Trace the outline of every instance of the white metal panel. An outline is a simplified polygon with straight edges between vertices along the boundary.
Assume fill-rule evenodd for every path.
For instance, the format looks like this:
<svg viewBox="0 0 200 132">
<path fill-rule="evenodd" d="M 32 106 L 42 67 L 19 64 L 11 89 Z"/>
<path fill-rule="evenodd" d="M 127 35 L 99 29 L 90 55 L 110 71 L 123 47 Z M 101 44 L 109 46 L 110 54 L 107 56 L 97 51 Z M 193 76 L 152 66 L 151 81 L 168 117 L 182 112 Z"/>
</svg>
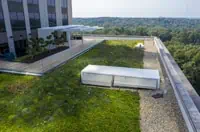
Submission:
<svg viewBox="0 0 200 132">
<path fill-rule="evenodd" d="M 68 28 L 81 27 L 84 25 L 63 25 L 65 26 L 61 26 L 47 27 L 46 27 L 39 28 L 44 30 L 46 29 L 49 29 L 60 30 Z"/>
<path fill-rule="evenodd" d="M 66 26 L 65 24 L 64 26 L 60 26 L 50 27 L 43 27 L 39 29 L 42 30 L 49 30 L 50 29 L 55 31 L 59 31 L 60 29 L 60 31 L 71 32 L 80 32 L 87 31 L 89 31 L 87 32 L 92 31 L 100 29 L 104 29 L 101 27 L 95 26 L 93 27 L 81 25 L 68 25 Z"/>
<path fill-rule="evenodd" d="M 160 84 L 160 78 L 158 70 L 143 69 L 129 68 L 121 67 L 103 66 L 93 65 L 89 65 L 81 71 L 81 75 L 82 83 L 87 84 L 95 85 L 108 86 L 128 87 L 138 88 L 155 89 L 159 88 Z"/>
<path fill-rule="evenodd" d="M 159 71 L 157 70 L 145 69 L 129 68 L 123 67 L 107 66 L 92 65 L 88 65 L 84 70 L 83 68 L 83 72 L 95 73 L 99 74 L 112 75 L 121 76 L 132 77 L 143 78 L 156 79 L 160 79 Z"/>
<path fill-rule="evenodd" d="M 81 25 L 66 25 L 68 26 L 63 26 L 47 27 L 43 27 L 38 29 L 38 34 L 39 38 L 47 39 L 45 38 L 50 35 L 52 34 L 50 33 L 53 33 L 55 31 L 66 32 L 67 34 L 67 40 L 69 44 L 68 44 L 70 48 L 72 47 L 71 36 L 71 32 L 81 32 L 86 31 L 90 32 L 88 31 L 93 31 L 99 29 L 103 29 L 100 27 L 96 27 L 98 26 L 92 27 Z M 83 40 L 82 41 L 83 43 Z"/>
<path fill-rule="evenodd" d="M 81 79 L 83 84 L 97 85 L 100 86 L 110 86 L 111 88 L 113 80 L 113 76 L 107 75 L 98 74 L 86 73 L 82 72 L 81 75 Z"/>
<path fill-rule="evenodd" d="M 149 79 L 143 78 L 127 77 L 120 76 L 116 76 L 115 75 L 114 80 L 113 86 L 120 87 L 129 87 L 140 88 L 151 89 L 155 89 L 159 88 L 158 80 Z"/>
</svg>

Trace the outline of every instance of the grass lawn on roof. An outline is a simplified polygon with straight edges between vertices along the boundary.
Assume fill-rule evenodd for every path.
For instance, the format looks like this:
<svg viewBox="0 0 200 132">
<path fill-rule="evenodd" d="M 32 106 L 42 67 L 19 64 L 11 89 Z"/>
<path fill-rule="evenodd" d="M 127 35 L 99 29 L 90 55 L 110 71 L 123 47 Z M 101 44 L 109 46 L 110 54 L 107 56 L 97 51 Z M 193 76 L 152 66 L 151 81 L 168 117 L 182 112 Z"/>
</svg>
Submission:
<svg viewBox="0 0 200 132">
<path fill-rule="evenodd" d="M 138 41 L 105 41 L 83 55 L 73 60 L 71 60 L 66 64 L 52 72 L 40 78 L 36 77 L 12 75 L 8 74 L 0 74 L 0 131 L 7 132 L 45 132 L 50 131 L 57 132 L 100 132 L 104 131 L 109 132 L 140 132 L 140 127 L 139 120 L 140 116 L 139 111 L 139 96 L 137 92 L 123 91 L 119 91 L 103 89 L 93 86 L 88 86 L 80 84 L 80 71 L 89 64 L 101 65 L 120 66 L 138 68 L 143 68 L 143 51 L 134 48 Z"/>
</svg>

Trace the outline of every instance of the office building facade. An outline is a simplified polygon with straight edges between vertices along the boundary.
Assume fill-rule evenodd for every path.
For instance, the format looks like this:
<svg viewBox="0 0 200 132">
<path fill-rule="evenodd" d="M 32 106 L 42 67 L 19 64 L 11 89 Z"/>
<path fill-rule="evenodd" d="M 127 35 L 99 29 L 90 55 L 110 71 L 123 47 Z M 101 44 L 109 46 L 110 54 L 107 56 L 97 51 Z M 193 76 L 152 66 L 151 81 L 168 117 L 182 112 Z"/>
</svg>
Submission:
<svg viewBox="0 0 200 132">
<path fill-rule="evenodd" d="M 6 52 L 10 52 L 14 54 L 16 56 L 22 56 L 25 52 L 27 45 L 27 38 L 36 37 L 37 37 L 37 29 L 43 27 L 57 26 L 66 25 L 70 25 L 72 22 L 72 1 L 70 0 L 0 0 L 0 54 L 2 54 Z"/>
</svg>

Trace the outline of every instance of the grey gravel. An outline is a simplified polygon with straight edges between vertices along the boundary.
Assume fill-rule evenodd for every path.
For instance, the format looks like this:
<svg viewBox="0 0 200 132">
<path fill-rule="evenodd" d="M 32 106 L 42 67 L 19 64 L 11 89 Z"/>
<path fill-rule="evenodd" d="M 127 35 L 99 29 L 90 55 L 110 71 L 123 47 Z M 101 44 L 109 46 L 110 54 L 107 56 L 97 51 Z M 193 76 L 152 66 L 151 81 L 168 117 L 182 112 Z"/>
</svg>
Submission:
<svg viewBox="0 0 200 132">
<path fill-rule="evenodd" d="M 155 69 L 159 69 L 161 77 L 161 88 L 160 90 L 164 91 L 168 91 L 164 94 L 163 98 L 158 98 L 156 99 L 151 96 L 157 91 L 145 90 L 139 90 L 140 96 L 141 97 L 140 102 L 140 110 L 141 118 L 140 122 L 141 126 L 141 131 L 144 132 L 188 132 L 183 118 L 179 108 L 172 88 L 169 80 L 166 75 L 162 70 L 158 57 L 157 49 L 154 45 L 153 41 L 147 40 L 149 41 L 145 41 L 145 47 L 144 64 L 144 68 Z"/>
</svg>

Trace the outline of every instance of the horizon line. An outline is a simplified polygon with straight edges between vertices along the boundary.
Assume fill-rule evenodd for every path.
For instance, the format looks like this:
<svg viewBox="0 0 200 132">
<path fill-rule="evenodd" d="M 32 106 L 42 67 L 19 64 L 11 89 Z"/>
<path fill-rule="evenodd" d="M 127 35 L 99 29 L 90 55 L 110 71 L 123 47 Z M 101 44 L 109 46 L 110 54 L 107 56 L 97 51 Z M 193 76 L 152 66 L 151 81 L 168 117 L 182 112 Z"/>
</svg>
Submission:
<svg viewBox="0 0 200 132">
<path fill-rule="evenodd" d="M 200 19 L 200 17 L 162 17 L 164 16 L 156 17 L 128 17 L 114 16 L 97 16 L 95 17 L 72 17 L 75 18 L 84 18 L 82 19 L 87 18 L 132 18 L 139 19 L 144 18 L 153 19 L 157 19 L 155 18 L 159 19 L 157 18 L 163 18 L 176 19 Z"/>
</svg>

